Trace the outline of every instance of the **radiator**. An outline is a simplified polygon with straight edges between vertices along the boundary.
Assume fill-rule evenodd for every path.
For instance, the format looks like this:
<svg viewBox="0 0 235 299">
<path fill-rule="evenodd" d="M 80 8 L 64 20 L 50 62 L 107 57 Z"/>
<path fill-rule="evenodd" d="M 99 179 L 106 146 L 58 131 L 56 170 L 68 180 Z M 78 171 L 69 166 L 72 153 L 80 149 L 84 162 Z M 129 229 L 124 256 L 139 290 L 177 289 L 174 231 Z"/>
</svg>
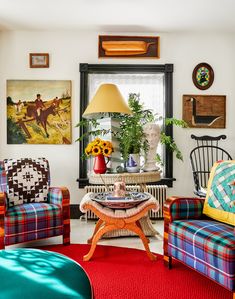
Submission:
<svg viewBox="0 0 235 299">
<path fill-rule="evenodd" d="M 166 197 L 167 186 L 165 185 L 147 185 L 147 187 L 146 192 L 150 193 L 152 195 L 158 200 L 159 204 L 159 212 L 149 211 L 149 217 L 152 219 L 162 219 L 163 217 L 163 208 Z M 93 193 L 103 192 L 107 191 L 104 185 L 90 185 L 85 187 L 85 191 L 88 193 L 89 192 L 95 192 Z M 140 191 L 140 186 L 136 185 L 127 185 L 126 188 L 127 191 Z M 86 220 L 89 219 L 98 219 L 96 215 L 91 211 L 87 211 L 86 215 L 85 216 Z M 110 191 L 112 190 L 113 186 L 109 186 Z"/>
<path fill-rule="evenodd" d="M 149 211 L 149 215 L 151 219 L 160 219 L 164 217 L 163 211 L 164 203 L 166 199 L 167 195 L 166 196 L 167 190 L 167 186 L 165 185 L 147 185 L 147 189 L 146 191 L 152 195 L 158 200 L 159 204 L 159 211 L 157 212 L 155 212 L 151 210 Z"/>
</svg>

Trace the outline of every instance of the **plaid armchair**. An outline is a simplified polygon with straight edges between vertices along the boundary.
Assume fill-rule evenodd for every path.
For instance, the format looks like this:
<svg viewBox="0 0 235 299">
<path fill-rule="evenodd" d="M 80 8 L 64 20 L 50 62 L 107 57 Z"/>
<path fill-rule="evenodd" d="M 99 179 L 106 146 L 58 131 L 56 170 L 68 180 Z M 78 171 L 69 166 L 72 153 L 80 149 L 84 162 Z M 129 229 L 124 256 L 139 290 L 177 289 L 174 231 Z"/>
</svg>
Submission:
<svg viewBox="0 0 235 299">
<path fill-rule="evenodd" d="M 63 244 L 70 244 L 70 206 L 69 208 L 70 199 L 69 190 L 65 187 L 50 187 L 50 174 L 48 161 L 42 157 L 35 159 L 7 159 L 0 162 L 0 249 L 4 249 L 5 246 L 29 241 L 63 235 Z"/>
<path fill-rule="evenodd" d="M 164 262 L 170 269 L 172 266 L 172 257 L 176 259 L 218 283 L 229 290 L 233 292 L 233 298 L 235 298 L 235 240 L 234 227 L 230 225 L 214 220 L 202 214 L 204 202 L 204 199 L 199 198 L 169 197 L 164 204 Z"/>
</svg>

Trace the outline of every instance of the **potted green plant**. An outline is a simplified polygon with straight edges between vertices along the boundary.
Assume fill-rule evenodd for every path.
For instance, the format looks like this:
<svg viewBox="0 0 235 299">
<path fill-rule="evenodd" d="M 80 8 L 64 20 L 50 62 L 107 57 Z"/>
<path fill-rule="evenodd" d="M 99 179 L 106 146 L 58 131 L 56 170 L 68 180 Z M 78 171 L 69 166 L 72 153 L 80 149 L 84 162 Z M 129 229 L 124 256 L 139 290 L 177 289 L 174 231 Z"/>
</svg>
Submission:
<svg viewBox="0 0 235 299">
<path fill-rule="evenodd" d="M 149 144 L 144 131 L 144 126 L 148 123 L 153 123 L 157 122 L 162 121 L 162 117 L 153 114 L 153 112 L 149 109 L 144 109 L 144 105 L 140 103 L 140 95 L 135 93 L 130 93 L 129 96 L 128 103 L 132 113 L 131 115 L 119 115 L 115 116 L 120 119 L 120 128 L 119 132 L 117 136 L 119 141 L 120 147 L 120 151 L 122 155 L 124 161 L 128 161 L 131 157 L 131 162 L 135 161 L 136 157 L 133 158 L 133 154 L 145 154 L 149 149 Z M 172 137 L 167 135 L 164 131 L 160 131 L 160 143 L 165 145 L 168 149 L 175 153 L 177 159 L 183 160 L 182 154 Z M 164 126 L 173 125 L 182 127 L 186 127 L 187 125 L 183 120 L 179 120 L 174 118 L 166 118 L 164 121 Z M 161 163 L 160 155 L 156 154 L 156 162 Z M 136 167 L 133 171 L 139 169 Z M 135 164 L 132 165 L 135 167 Z"/>
<path fill-rule="evenodd" d="M 115 116 L 120 120 L 120 129 L 117 136 L 119 142 L 120 150 L 123 159 L 126 163 L 126 167 L 129 172 L 138 172 L 140 168 L 139 163 L 140 158 L 140 153 L 144 152 L 148 149 L 148 144 L 144 134 L 143 128 L 144 124 L 148 122 L 153 121 L 154 117 L 152 111 L 148 109 L 144 109 L 143 104 L 140 103 L 140 94 L 131 93 L 130 92 L 128 102 L 129 107 L 133 113 L 130 115 L 119 115 Z"/>
</svg>

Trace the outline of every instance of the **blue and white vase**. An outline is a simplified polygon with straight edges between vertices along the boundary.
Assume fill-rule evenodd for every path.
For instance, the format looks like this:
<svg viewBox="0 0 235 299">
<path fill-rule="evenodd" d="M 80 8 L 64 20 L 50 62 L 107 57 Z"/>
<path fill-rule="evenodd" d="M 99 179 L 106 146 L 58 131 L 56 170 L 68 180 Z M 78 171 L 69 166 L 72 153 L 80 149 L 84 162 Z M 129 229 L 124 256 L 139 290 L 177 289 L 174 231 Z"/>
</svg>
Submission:
<svg viewBox="0 0 235 299">
<path fill-rule="evenodd" d="M 129 154 L 128 161 L 127 159 L 126 166 L 127 172 L 132 173 L 138 173 L 140 170 L 140 155 L 138 154 Z"/>
</svg>

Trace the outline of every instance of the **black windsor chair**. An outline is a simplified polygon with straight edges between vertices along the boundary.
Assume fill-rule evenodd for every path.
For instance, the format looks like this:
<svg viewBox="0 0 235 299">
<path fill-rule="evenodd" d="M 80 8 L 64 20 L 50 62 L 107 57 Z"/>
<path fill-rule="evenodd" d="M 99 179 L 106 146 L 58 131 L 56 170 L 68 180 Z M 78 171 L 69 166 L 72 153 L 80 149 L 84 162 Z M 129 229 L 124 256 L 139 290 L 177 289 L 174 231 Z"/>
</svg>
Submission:
<svg viewBox="0 0 235 299">
<path fill-rule="evenodd" d="M 197 146 L 191 151 L 190 155 L 190 159 L 192 168 L 194 184 L 195 189 L 194 190 L 194 194 L 200 197 L 206 197 L 206 190 L 209 178 L 211 168 L 215 162 L 222 160 L 232 160 L 231 155 L 225 150 L 219 146 L 219 140 L 226 139 L 226 135 L 221 135 L 216 137 L 208 136 L 200 136 L 191 135 L 191 138 L 196 140 Z"/>
</svg>

